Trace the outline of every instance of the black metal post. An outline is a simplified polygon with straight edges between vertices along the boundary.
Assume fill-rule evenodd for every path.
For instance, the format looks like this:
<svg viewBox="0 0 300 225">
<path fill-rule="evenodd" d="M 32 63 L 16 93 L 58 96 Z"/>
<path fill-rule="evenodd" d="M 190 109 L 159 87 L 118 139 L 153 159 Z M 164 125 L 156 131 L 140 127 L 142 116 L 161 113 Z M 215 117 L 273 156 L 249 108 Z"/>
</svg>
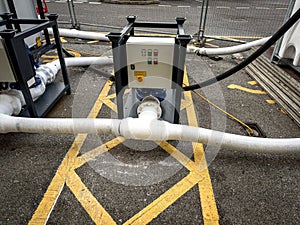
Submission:
<svg viewBox="0 0 300 225">
<path fill-rule="evenodd" d="M 54 25 L 52 26 L 54 38 L 55 40 L 57 52 L 60 62 L 64 83 L 67 88 L 68 89 L 66 91 L 69 96 L 71 94 L 71 90 L 69 80 L 65 62 L 63 55 L 63 52 L 61 42 L 60 40 L 58 26 L 57 21 L 58 15 L 56 14 L 51 14 L 47 16 L 49 19 L 49 20 L 54 22 Z"/>
</svg>

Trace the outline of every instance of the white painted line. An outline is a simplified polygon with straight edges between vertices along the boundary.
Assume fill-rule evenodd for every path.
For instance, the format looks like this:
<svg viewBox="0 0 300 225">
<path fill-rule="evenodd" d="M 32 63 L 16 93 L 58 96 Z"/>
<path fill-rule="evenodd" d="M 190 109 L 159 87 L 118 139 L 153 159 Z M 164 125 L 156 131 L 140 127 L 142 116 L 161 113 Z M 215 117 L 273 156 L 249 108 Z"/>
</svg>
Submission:
<svg viewBox="0 0 300 225">
<path fill-rule="evenodd" d="M 184 6 L 176 6 L 179 8 L 190 8 L 192 6 L 186 6 L 188 5 Z"/>
<path fill-rule="evenodd" d="M 89 4 L 94 5 L 99 5 L 103 3 L 99 2 L 89 2 Z"/>
<path fill-rule="evenodd" d="M 256 9 L 263 10 L 269 10 L 271 8 L 265 7 L 256 7 Z"/>
<path fill-rule="evenodd" d="M 276 8 L 276 10 L 287 10 L 289 8 Z"/>
<path fill-rule="evenodd" d="M 171 7 L 171 5 L 157 5 L 160 7 Z"/>
<path fill-rule="evenodd" d="M 250 7 L 236 7 L 236 9 L 250 9 Z"/>
<path fill-rule="evenodd" d="M 74 2 L 74 4 L 81 4 L 85 2 L 83 2 Z"/>
<path fill-rule="evenodd" d="M 230 9 L 230 7 L 224 6 L 216 6 L 217 9 Z"/>
<path fill-rule="evenodd" d="M 60 0 L 58 1 L 58 0 L 54 2 L 56 3 L 66 3 L 68 1 L 64 0 Z"/>
</svg>

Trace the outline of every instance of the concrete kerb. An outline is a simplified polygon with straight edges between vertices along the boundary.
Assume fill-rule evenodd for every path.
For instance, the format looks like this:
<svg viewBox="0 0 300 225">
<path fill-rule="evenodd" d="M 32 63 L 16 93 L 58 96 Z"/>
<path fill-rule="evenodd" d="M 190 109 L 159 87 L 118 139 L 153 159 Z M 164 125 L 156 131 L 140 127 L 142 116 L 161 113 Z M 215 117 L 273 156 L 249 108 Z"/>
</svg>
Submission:
<svg viewBox="0 0 300 225">
<path fill-rule="evenodd" d="M 123 4 L 140 5 L 157 4 L 161 2 L 158 0 L 102 0 L 100 1 L 106 3 L 119 4 Z"/>
</svg>

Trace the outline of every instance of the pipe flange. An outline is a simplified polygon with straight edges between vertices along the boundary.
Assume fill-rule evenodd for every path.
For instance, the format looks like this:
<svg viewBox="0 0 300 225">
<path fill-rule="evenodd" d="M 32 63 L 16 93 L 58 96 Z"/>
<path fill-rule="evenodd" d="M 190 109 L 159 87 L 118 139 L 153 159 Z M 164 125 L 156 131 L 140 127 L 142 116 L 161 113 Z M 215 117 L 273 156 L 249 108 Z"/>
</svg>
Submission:
<svg viewBox="0 0 300 225">
<path fill-rule="evenodd" d="M 152 108 L 157 114 L 157 118 L 160 118 L 162 114 L 162 110 L 160 106 L 160 101 L 155 97 L 151 95 L 146 97 L 142 100 L 142 103 L 138 106 L 137 110 L 137 114 L 140 115 L 147 107 L 147 109 Z"/>
</svg>

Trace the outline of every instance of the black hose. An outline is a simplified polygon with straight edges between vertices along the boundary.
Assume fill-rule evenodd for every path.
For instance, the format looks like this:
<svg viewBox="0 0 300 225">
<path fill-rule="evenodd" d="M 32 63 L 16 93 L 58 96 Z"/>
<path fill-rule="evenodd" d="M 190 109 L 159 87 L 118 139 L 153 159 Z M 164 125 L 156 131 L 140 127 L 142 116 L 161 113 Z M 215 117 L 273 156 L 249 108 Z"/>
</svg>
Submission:
<svg viewBox="0 0 300 225">
<path fill-rule="evenodd" d="M 297 22 L 300 17 L 300 9 L 298 9 L 293 15 L 268 41 L 246 59 L 242 62 L 236 66 L 219 75 L 215 77 L 200 83 L 194 85 L 183 87 L 184 91 L 189 91 L 205 87 L 209 85 L 213 84 L 226 78 L 232 75 L 245 67 L 257 58 L 273 45 L 278 39 L 282 36 Z"/>
</svg>

